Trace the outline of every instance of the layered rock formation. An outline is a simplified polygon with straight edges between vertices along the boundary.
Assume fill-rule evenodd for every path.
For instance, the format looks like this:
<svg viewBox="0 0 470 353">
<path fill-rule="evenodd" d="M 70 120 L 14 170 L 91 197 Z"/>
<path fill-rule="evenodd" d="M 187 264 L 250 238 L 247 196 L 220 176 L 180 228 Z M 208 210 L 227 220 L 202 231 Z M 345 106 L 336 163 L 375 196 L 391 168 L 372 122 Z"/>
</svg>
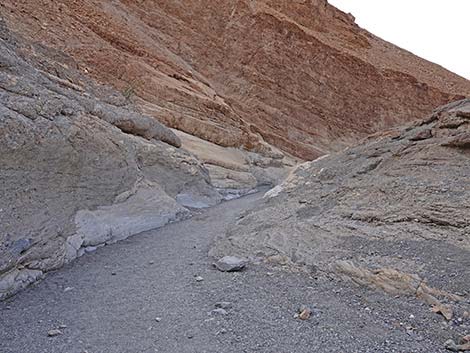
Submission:
<svg viewBox="0 0 470 353">
<path fill-rule="evenodd" d="M 267 187 L 276 185 L 283 181 L 293 167 L 298 163 L 297 159 L 284 156 L 279 151 L 277 157 L 271 158 L 255 153 L 240 149 L 223 147 L 177 130 L 174 130 L 175 134 L 182 140 L 182 148 L 196 156 L 198 159 L 207 170 L 211 179 L 211 183 L 227 200 L 250 192 L 260 187 Z"/>
<path fill-rule="evenodd" d="M 218 256 L 230 254 L 264 258 L 270 261 L 307 266 L 310 270 L 335 274 L 360 284 L 382 289 L 394 295 L 415 295 L 446 316 L 452 317 L 452 310 L 438 300 L 468 302 L 469 297 L 470 266 L 470 100 L 464 100 L 442 107 L 426 119 L 410 127 L 388 131 L 371 137 L 358 146 L 300 165 L 284 183 L 266 193 L 264 201 L 260 208 L 246 213 L 214 247 L 211 254 Z"/>
<path fill-rule="evenodd" d="M 132 111 L 123 97 L 108 88 L 96 85 L 74 69 L 74 61 L 60 53 L 13 36 L 0 21 L 0 226 L 0 299 L 12 294 L 43 276 L 45 272 L 57 268 L 83 254 L 99 247 L 189 216 L 190 212 L 185 206 L 206 207 L 220 202 L 222 197 L 212 186 L 206 169 L 191 155 L 178 148 L 181 144 L 180 139 L 170 130 L 151 118 Z"/>
<path fill-rule="evenodd" d="M 4 0 L 0 5 L 0 12 L 13 27 L 29 37 L 66 52 L 77 60 L 81 71 L 115 87 L 140 106 L 143 111 L 169 126 L 225 147 L 240 147 L 272 157 L 274 152 L 269 144 L 303 159 L 312 159 L 351 144 L 369 134 L 399 123 L 421 117 L 440 105 L 470 94 L 470 82 L 379 39 L 356 25 L 353 18 L 332 7 L 325 0 L 293 1 L 250 0 L 188 1 L 147 0 L 143 1 L 120 0 L 111 2 L 102 0 Z"/>
<path fill-rule="evenodd" d="M 385 42 L 356 26 L 352 17 L 341 12 L 321 0 L 299 1 L 178 1 L 31 0 L 21 1 L 5 0 L 0 3 L 0 17 L 21 36 L 11 34 L 2 20 L 0 26 L 0 300 L 84 253 L 135 234 L 190 216 L 192 208 L 204 208 L 251 191 L 258 186 L 277 184 L 297 162 L 339 150 L 370 133 L 401 122 L 415 119 L 438 105 L 470 94 L 470 82 Z M 249 253 L 248 244 L 270 258 L 272 248 L 293 261 L 321 265 L 331 258 L 320 251 L 339 244 L 332 231 L 352 236 L 361 224 L 366 229 L 404 237 L 404 230 L 425 231 L 447 243 L 459 234 L 465 239 L 452 242 L 462 258 L 467 255 L 465 207 L 457 209 L 443 199 L 445 181 L 462 192 L 449 195 L 465 205 L 465 178 L 468 118 L 462 104 L 458 111 L 447 108 L 420 127 L 368 144 L 297 169 L 287 183 L 271 192 L 264 208 L 245 218 L 255 223 L 235 226 L 236 236 L 220 241 L 214 252 L 224 253 L 228 249 Z M 369 186 L 383 198 L 374 201 L 364 189 Z M 397 170 L 388 175 L 378 174 L 387 163 Z M 406 219 L 403 213 L 406 209 L 423 212 Z M 453 235 L 443 240 L 445 233 L 440 227 L 448 227 Z M 312 236 L 304 237 L 311 226 L 319 230 Z M 292 214 L 285 214 L 279 200 L 285 202 Z M 423 174 L 423 169 L 432 167 L 438 172 Z M 302 188 L 312 188 L 301 199 Z M 252 235 L 263 233 L 263 241 Z M 432 198 L 422 196 L 431 191 Z"/>
</svg>

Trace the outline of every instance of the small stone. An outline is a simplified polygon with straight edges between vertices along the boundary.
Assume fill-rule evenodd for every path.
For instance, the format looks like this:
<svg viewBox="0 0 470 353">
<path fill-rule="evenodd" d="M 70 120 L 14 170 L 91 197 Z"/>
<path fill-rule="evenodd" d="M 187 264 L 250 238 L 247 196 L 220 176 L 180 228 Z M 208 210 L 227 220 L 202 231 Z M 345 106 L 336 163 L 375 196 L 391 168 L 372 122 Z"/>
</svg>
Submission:
<svg viewBox="0 0 470 353">
<path fill-rule="evenodd" d="M 217 308 L 226 309 L 224 310 L 231 309 L 233 305 L 232 304 L 231 302 L 217 302 L 216 304 L 215 302 L 215 307 Z"/>
<path fill-rule="evenodd" d="M 149 261 L 149 264 L 152 265 L 156 262 L 153 261 Z"/>
<path fill-rule="evenodd" d="M 455 352 L 458 352 L 470 350 L 470 343 L 462 344 L 460 345 L 456 343 L 451 339 L 449 339 L 444 343 L 444 347 L 448 350 Z"/>
<path fill-rule="evenodd" d="M 412 313 L 409 317 L 410 319 L 414 319 L 415 317 Z"/>
<path fill-rule="evenodd" d="M 48 331 L 48 335 L 49 337 L 53 337 L 63 334 L 61 333 L 63 332 L 58 329 L 53 329 Z"/>
<path fill-rule="evenodd" d="M 88 246 L 90 247 L 85 247 L 84 250 L 86 254 L 87 252 L 87 254 L 95 252 L 98 248 L 93 246 Z"/>
<path fill-rule="evenodd" d="M 156 317 L 158 318 L 155 318 L 156 323 L 157 322 L 161 322 L 162 319 L 160 317 Z"/>
<path fill-rule="evenodd" d="M 304 321 L 309 319 L 311 317 L 312 311 L 309 307 L 303 306 L 299 309 L 299 319 L 304 320 Z"/>
<path fill-rule="evenodd" d="M 470 343 L 470 335 L 467 335 L 461 338 L 461 343 L 464 344 L 466 343 Z"/>
<path fill-rule="evenodd" d="M 111 272 L 112 277 L 113 276 L 117 275 L 117 273 L 115 272 Z"/>
<path fill-rule="evenodd" d="M 219 308 L 213 310 L 212 309 L 211 314 L 222 315 L 228 315 L 228 313 L 225 309 Z"/>
<path fill-rule="evenodd" d="M 64 293 L 66 293 L 71 291 L 75 288 L 71 287 L 67 287 L 64 289 Z"/>
<path fill-rule="evenodd" d="M 450 305 L 440 304 L 436 304 L 438 305 L 434 305 L 431 310 L 435 313 L 440 313 L 445 319 L 449 321 L 452 320 L 453 316 L 453 310 L 451 306 Z"/>
<path fill-rule="evenodd" d="M 60 329 L 66 329 L 67 327 L 67 325 L 63 324 L 62 324 L 57 327 Z"/>
<path fill-rule="evenodd" d="M 204 281 L 204 278 L 200 276 L 196 276 L 195 279 L 197 282 L 201 282 Z"/>
<path fill-rule="evenodd" d="M 226 272 L 235 272 L 240 271 L 244 269 L 248 262 L 246 259 L 241 258 L 234 256 L 227 256 L 220 259 L 216 262 L 213 264 L 219 271 Z"/>
</svg>

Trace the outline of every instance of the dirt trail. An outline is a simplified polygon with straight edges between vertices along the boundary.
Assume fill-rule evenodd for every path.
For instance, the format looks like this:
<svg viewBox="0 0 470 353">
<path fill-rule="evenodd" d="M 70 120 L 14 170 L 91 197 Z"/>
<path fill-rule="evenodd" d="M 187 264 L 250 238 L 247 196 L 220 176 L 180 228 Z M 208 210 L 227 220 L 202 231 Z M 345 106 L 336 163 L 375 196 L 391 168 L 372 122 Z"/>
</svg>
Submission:
<svg viewBox="0 0 470 353">
<path fill-rule="evenodd" d="M 217 206 L 189 220 L 144 233 L 117 244 L 99 249 L 97 253 L 86 255 L 60 271 L 49 274 L 45 280 L 5 302 L 0 303 L 0 353 L 111 353 L 260 352 L 441 352 L 445 339 L 450 338 L 441 318 L 413 299 L 392 298 L 382 293 L 356 287 L 321 276 L 314 276 L 304 272 L 252 264 L 242 273 L 220 273 L 211 266 L 212 260 L 207 254 L 214 237 L 224 232 L 228 223 L 236 219 L 242 211 L 258 206 L 262 194 L 256 194 Z M 307 321 L 297 320 L 294 316 L 300 305 L 309 305 L 313 310 L 313 316 Z M 211 312 L 220 301 L 232 303 L 226 315 Z M 48 338 L 48 330 L 59 328 L 62 334 Z M 205 280 L 198 282 L 195 276 L 200 276 Z"/>
</svg>

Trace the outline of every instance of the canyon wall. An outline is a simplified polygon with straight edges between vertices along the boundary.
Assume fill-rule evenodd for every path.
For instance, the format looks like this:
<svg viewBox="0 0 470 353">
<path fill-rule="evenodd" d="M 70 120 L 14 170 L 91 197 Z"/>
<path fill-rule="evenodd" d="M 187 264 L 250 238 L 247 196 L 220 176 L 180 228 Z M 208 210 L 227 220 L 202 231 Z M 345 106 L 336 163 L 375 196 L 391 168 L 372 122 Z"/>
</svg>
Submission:
<svg viewBox="0 0 470 353">
<path fill-rule="evenodd" d="M 238 147 L 272 156 L 272 145 L 292 155 L 309 160 L 352 144 L 368 134 L 429 114 L 435 107 L 470 94 L 470 82 L 436 65 L 419 58 L 374 36 L 356 25 L 352 16 L 343 13 L 322 0 L 300 1 L 241 0 L 199 1 L 120 0 L 111 2 L 101 0 L 27 0 L 21 2 L 6 0 L 0 4 L 0 11 L 11 26 L 30 38 L 65 52 L 76 59 L 81 71 L 115 87 L 139 106 L 142 111 L 171 127 L 225 147 Z"/>
<path fill-rule="evenodd" d="M 311 276 L 320 273 L 353 281 L 357 284 L 383 290 L 394 296 L 416 297 L 435 308 L 446 308 L 451 318 L 454 309 L 456 317 L 469 310 L 470 252 L 470 100 L 466 99 L 440 108 L 424 119 L 412 125 L 382 132 L 363 141 L 357 146 L 299 165 L 283 183 L 265 194 L 263 203 L 256 209 L 244 213 L 215 244 L 210 253 L 215 256 L 235 254 L 263 261 L 306 269 Z"/>
</svg>

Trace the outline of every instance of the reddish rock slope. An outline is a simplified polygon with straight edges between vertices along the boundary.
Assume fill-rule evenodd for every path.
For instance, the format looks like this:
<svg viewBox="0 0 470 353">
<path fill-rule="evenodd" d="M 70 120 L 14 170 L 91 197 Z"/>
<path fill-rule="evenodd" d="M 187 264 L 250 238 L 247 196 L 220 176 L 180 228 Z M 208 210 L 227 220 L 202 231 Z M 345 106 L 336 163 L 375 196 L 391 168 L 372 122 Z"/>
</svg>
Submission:
<svg viewBox="0 0 470 353">
<path fill-rule="evenodd" d="M 138 104 L 143 111 L 170 126 L 224 146 L 243 147 L 247 149 L 269 153 L 271 149 L 264 141 L 296 156 L 310 159 L 353 143 L 365 135 L 426 114 L 437 106 L 470 94 L 470 82 L 436 65 L 421 59 L 370 34 L 356 25 L 353 18 L 336 9 L 323 0 L 230 0 L 212 1 L 122 0 L 110 2 L 103 0 L 2 0 L 0 11 L 11 27 L 24 35 L 72 55 L 79 63 L 80 69 L 101 81 L 112 85 Z"/>
</svg>

